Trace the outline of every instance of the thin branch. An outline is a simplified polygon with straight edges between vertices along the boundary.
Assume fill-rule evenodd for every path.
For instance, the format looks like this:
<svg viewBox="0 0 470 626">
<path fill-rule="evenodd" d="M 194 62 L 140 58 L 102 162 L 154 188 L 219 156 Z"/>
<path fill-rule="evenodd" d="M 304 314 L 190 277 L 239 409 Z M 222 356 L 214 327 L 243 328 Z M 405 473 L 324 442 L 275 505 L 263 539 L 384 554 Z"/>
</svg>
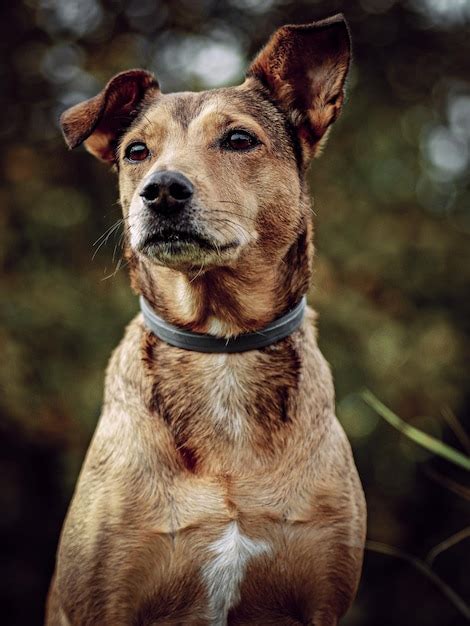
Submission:
<svg viewBox="0 0 470 626">
<path fill-rule="evenodd" d="M 466 500 L 470 502 L 470 488 L 455 481 L 430 468 L 431 467 L 425 467 L 423 472 L 427 475 L 433 480 L 453 493 Z"/>
<path fill-rule="evenodd" d="M 374 552 L 394 557 L 406 562 L 414 567 L 418 571 L 430 580 L 466 619 L 470 622 L 470 608 L 460 596 L 436 574 L 426 562 L 395 547 L 379 542 L 369 540 L 365 543 L 367 549 Z"/>
<path fill-rule="evenodd" d="M 431 568 L 433 563 L 437 556 L 449 548 L 470 537 L 470 526 L 469 526 L 452 535 L 431 549 L 426 557 L 425 561 Z"/>
<path fill-rule="evenodd" d="M 470 437 L 467 433 L 458 419 L 452 410 L 448 407 L 444 407 L 441 411 L 441 413 L 448 425 L 452 430 L 467 454 L 470 456 Z"/>
</svg>

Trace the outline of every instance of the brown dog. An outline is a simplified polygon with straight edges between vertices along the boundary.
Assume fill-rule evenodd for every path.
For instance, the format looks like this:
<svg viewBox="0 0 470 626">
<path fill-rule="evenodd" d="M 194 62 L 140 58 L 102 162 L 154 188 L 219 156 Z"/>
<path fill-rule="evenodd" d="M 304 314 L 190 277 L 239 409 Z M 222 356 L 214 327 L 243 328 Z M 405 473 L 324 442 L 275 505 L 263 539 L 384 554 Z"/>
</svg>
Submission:
<svg viewBox="0 0 470 626">
<path fill-rule="evenodd" d="M 171 346 L 147 330 L 140 314 L 131 322 L 108 367 L 103 412 L 91 445 L 62 534 L 56 571 L 49 596 L 46 625 L 141 625 L 305 624 L 333 626 L 346 611 L 355 595 L 361 568 L 365 530 L 364 498 L 347 439 L 335 416 L 333 387 L 329 369 L 317 346 L 313 312 L 309 310 L 300 328 L 270 346 L 236 353 L 204 353 Z M 199 93 L 162 94 L 153 75 L 140 69 L 116 75 L 101 93 L 63 113 L 62 122 L 65 139 L 72 149 L 83 142 L 92 154 L 114 165 L 118 173 L 133 287 L 165 321 L 186 330 L 227 338 L 259 330 L 294 307 L 308 290 L 313 252 L 311 214 L 305 175 L 309 161 L 319 150 L 331 125 L 340 112 L 350 57 L 349 34 L 342 15 L 324 21 L 279 29 L 251 65 L 242 86 Z"/>
</svg>

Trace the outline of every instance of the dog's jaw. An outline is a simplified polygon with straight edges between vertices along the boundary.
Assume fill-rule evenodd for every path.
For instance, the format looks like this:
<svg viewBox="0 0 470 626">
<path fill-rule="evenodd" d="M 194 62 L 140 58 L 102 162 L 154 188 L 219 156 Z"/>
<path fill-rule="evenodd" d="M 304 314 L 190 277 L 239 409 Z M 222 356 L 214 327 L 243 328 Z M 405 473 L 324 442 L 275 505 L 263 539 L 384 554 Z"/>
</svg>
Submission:
<svg viewBox="0 0 470 626">
<path fill-rule="evenodd" d="M 227 266 L 194 265 L 190 270 L 175 269 L 167 264 L 159 265 L 146 256 L 137 254 L 129 248 L 127 253 L 133 288 L 144 295 L 159 315 L 171 323 L 193 331 L 227 337 L 258 330 L 294 306 L 308 289 L 313 253 L 311 218 L 306 209 L 303 227 L 296 241 L 277 259 L 266 259 L 261 248 L 255 246 L 246 248 L 233 263 Z"/>
</svg>

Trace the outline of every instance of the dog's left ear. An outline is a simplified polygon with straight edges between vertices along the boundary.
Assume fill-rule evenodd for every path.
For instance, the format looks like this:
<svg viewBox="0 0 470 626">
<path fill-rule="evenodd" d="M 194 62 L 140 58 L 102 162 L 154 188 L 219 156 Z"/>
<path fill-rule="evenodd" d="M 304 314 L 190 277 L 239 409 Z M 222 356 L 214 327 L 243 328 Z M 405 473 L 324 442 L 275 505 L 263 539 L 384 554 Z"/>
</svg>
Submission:
<svg viewBox="0 0 470 626">
<path fill-rule="evenodd" d="M 326 139 L 326 133 L 340 113 L 344 98 L 344 86 L 351 58 L 351 45 L 348 27 L 342 13 L 327 19 L 305 25 L 288 25 L 277 30 L 255 59 L 247 72 L 247 77 L 255 77 L 268 89 L 276 102 L 287 115 L 298 131 L 300 139 L 310 157 L 318 152 L 322 139 Z"/>
</svg>

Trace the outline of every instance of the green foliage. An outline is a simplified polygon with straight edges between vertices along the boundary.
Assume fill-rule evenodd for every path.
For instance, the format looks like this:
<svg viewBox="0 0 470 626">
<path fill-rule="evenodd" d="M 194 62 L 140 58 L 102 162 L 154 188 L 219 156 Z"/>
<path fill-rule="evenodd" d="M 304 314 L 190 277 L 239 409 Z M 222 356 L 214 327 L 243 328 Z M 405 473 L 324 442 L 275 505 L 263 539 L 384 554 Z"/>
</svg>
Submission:
<svg viewBox="0 0 470 626">
<path fill-rule="evenodd" d="M 424 448 L 444 458 L 458 466 L 470 471 L 470 457 L 461 453 L 424 432 L 410 425 L 404 421 L 376 398 L 371 392 L 366 390 L 362 394 L 362 398 L 380 415 L 395 428 L 402 433 L 412 441 Z"/>
</svg>

